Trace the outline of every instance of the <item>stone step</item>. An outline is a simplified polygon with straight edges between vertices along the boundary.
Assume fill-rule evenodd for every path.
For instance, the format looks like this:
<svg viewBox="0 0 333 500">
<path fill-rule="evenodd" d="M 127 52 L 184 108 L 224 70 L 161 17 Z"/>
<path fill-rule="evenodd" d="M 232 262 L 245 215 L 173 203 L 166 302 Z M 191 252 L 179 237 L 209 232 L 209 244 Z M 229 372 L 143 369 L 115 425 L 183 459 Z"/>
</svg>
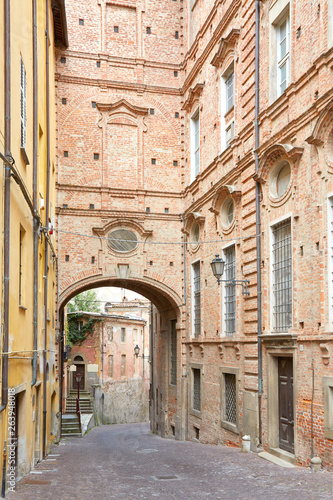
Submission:
<svg viewBox="0 0 333 500">
<path fill-rule="evenodd" d="M 62 433 L 61 436 L 64 437 L 82 437 L 82 434 L 78 432 L 79 433 Z"/>
</svg>

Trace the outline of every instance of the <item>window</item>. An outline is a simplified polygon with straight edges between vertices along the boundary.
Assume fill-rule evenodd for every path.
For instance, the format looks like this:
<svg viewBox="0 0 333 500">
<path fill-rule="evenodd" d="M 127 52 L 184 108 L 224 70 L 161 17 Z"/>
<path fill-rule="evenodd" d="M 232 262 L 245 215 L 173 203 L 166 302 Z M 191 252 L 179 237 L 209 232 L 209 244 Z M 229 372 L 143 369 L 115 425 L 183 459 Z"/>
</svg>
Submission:
<svg viewBox="0 0 333 500">
<path fill-rule="evenodd" d="M 175 385 L 177 384 L 177 339 L 176 324 L 176 320 L 172 320 L 171 323 L 171 333 L 170 340 L 171 338 L 170 355 L 170 384 Z"/>
<path fill-rule="evenodd" d="M 198 244 L 200 240 L 200 228 L 198 223 L 194 223 L 191 229 L 190 236 L 191 242 L 193 243 L 193 247 L 196 247 Z"/>
<path fill-rule="evenodd" d="M 199 172 L 200 168 L 200 131 L 199 114 L 199 110 L 197 110 L 191 119 L 191 183 L 195 179 Z"/>
<path fill-rule="evenodd" d="M 27 119 L 26 108 L 26 86 L 27 88 L 26 72 L 22 57 L 20 59 L 20 112 L 21 134 L 20 138 L 21 140 L 21 148 L 24 149 L 26 148 L 26 123 Z"/>
<path fill-rule="evenodd" d="M 113 378 L 114 366 L 113 359 L 113 355 L 109 355 L 108 360 L 108 369 L 109 377 Z"/>
<path fill-rule="evenodd" d="M 292 325 L 292 256 L 291 233 L 291 221 L 288 219 L 273 226 L 272 230 L 273 242 L 272 250 L 273 264 L 272 275 L 273 281 L 273 328 L 275 332 L 286 332 Z"/>
<path fill-rule="evenodd" d="M 193 328 L 193 334 L 195 338 L 199 337 L 201 332 L 201 294 L 200 271 L 200 260 L 192 265 L 192 312 L 193 322 L 192 320 Z"/>
<path fill-rule="evenodd" d="M 236 424 L 237 419 L 236 416 L 236 376 L 233 374 L 226 373 L 224 377 L 225 387 L 225 417 L 226 421 Z"/>
<path fill-rule="evenodd" d="M 283 161 L 278 163 L 276 167 L 273 170 L 270 177 L 270 191 L 272 196 L 277 198 L 282 196 L 287 190 L 290 182 L 291 176 L 291 169 L 290 165 L 288 161 Z"/>
<path fill-rule="evenodd" d="M 234 64 L 232 63 L 222 76 L 221 81 L 221 151 L 223 151 L 227 148 L 234 137 L 234 113 L 230 111 L 234 108 L 234 91 L 235 81 L 234 68 Z"/>
<path fill-rule="evenodd" d="M 224 282 L 224 298 L 223 302 L 224 318 L 224 333 L 228 336 L 232 336 L 236 329 L 236 285 L 231 282 Z M 235 245 L 233 245 L 226 249 L 225 249 L 223 253 L 225 262 L 225 280 L 232 280 L 236 279 L 236 266 L 235 249 Z"/>
<path fill-rule="evenodd" d="M 234 202 L 232 198 L 228 198 L 223 204 L 221 211 L 221 219 L 222 225 L 226 228 L 230 226 L 234 219 L 235 211 Z"/>
<path fill-rule="evenodd" d="M 191 413 L 197 416 L 200 416 L 202 405 L 202 395 L 201 378 L 201 374 L 202 366 L 195 364 L 191 366 Z"/>
<path fill-rule="evenodd" d="M 121 355 L 121 376 L 125 376 L 126 374 L 126 355 Z"/>
<path fill-rule="evenodd" d="M 77 323 L 78 331 L 82 331 L 83 327 L 83 321 L 81 320 L 80 322 L 80 319 Z"/>
<path fill-rule="evenodd" d="M 221 369 L 221 426 L 238 434 L 239 418 L 239 407 L 238 400 L 239 396 L 238 391 L 238 386 L 239 368 L 223 367 Z"/>
<path fill-rule="evenodd" d="M 109 326 L 108 328 L 107 326 L 107 331 L 108 341 L 113 341 L 113 326 Z"/>
<path fill-rule="evenodd" d="M 125 229 L 117 229 L 109 233 L 109 245 L 114 251 L 122 253 L 129 252 L 133 250 L 137 247 L 137 237 L 135 233 L 129 230 Z"/>
<path fill-rule="evenodd" d="M 118 26 L 114 26 L 114 33 L 119 33 L 119 27 Z"/>
<path fill-rule="evenodd" d="M 125 328 L 121 328 L 121 342 L 124 343 L 126 342 L 126 330 Z"/>
<path fill-rule="evenodd" d="M 133 329 L 133 342 L 136 343 L 138 342 L 138 331 L 135 327 L 135 329 Z"/>
<path fill-rule="evenodd" d="M 228 112 L 234 105 L 234 72 L 232 71 L 230 75 L 226 78 L 225 82 L 226 92 L 226 112 Z"/>
<path fill-rule="evenodd" d="M 21 226 L 20 230 L 19 239 L 19 306 L 23 306 L 24 301 L 25 287 L 23 267 L 25 262 L 25 251 L 24 253 L 25 248 L 24 241 L 25 235 L 25 231 Z"/>
<path fill-rule="evenodd" d="M 290 34 L 289 21 L 289 17 L 287 14 L 277 26 L 277 44 L 278 84 L 277 95 L 280 96 L 284 92 L 287 87 L 289 83 L 289 75 L 290 53 Z"/>
</svg>

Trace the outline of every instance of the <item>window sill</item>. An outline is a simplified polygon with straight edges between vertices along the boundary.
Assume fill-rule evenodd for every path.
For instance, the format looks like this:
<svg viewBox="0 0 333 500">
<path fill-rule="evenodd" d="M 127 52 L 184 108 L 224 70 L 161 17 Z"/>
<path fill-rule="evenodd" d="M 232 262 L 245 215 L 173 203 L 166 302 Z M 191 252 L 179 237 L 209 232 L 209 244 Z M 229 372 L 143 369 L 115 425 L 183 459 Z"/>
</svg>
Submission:
<svg viewBox="0 0 333 500">
<path fill-rule="evenodd" d="M 20 150 L 22 157 L 26 165 L 29 165 L 30 164 L 27 154 L 26 149 L 23 147 L 21 147 Z"/>
<path fill-rule="evenodd" d="M 190 409 L 189 413 L 194 416 L 198 418 L 202 419 L 202 412 L 194 409 Z"/>
<path fill-rule="evenodd" d="M 232 432 L 236 434 L 239 434 L 239 430 L 237 425 L 227 421 L 221 420 L 221 427 Z"/>
</svg>

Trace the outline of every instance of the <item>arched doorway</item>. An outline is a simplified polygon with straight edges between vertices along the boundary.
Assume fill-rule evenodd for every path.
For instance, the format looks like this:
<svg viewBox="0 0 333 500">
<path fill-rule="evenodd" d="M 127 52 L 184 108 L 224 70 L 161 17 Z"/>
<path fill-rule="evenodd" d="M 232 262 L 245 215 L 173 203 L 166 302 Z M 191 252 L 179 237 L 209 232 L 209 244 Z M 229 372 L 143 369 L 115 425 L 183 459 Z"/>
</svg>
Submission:
<svg viewBox="0 0 333 500">
<path fill-rule="evenodd" d="M 79 390 L 81 391 L 85 390 L 85 378 L 86 380 L 85 373 L 85 363 L 83 357 L 80 355 L 76 355 L 74 358 L 73 362 L 74 366 L 75 364 L 76 370 L 72 372 L 71 385 L 71 389 L 73 390 L 77 390 L 78 388 L 78 384 L 76 380 L 76 375 L 80 374 L 81 375 L 81 379 L 79 383 Z"/>
</svg>

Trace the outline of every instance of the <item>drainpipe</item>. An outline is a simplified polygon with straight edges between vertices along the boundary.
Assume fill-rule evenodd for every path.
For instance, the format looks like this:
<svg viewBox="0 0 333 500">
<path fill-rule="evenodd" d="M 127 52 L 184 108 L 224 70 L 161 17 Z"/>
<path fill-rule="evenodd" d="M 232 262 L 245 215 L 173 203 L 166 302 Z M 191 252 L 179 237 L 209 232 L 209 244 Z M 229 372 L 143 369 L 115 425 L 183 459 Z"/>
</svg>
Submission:
<svg viewBox="0 0 333 500">
<path fill-rule="evenodd" d="M 34 214 L 38 213 L 37 173 L 37 149 L 38 125 L 37 116 L 38 110 L 37 106 L 38 104 L 37 97 L 38 93 L 37 74 L 37 12 L 36 0 L 32 0 L 33 20 L 33 202 Z M 37 218 L 34 216 L 33 223 L 33 346 L 34 354 L 33 352 L 32 370 L 33 372 L 31 386 L 35 386 L 37 379 L 37 373 L 38 325 L 38 240 L 39 224 Z"/>
<path fill-rule="evenodd" d="M 50 181 L 50 108 L 49 95 L 50 91 L 49 86 L 50 86 L 49 77 L 49 0 L 47 0 L 46 3 L 46 80 L 46 112 L 47 144 L 47 171 L 46 194 L 46 214 L 45 231 L 48 232 L 49 218 L 49 207 L 50 199 L 49 201 Z M 47 405 L 47 380 L 46 375 L 47 353 L 47 327 L 48 283 L 48 245 L 45 238 L 45 251 L 44 274 L 44 340 L 43 363 L 43 423 L 43 456 L 45 459 L 46 453 L 46 427 Z"/>
<path fill-rule="evenodd" d="M 255 189 L 256 197 L 256 237 L 257 259 L 257 317 L 258 339 L 258 406 L 259 428 L 259 444 L 262 444 L 262 417 L 261 413 L 262 387 L 262 342 L 261 338 L 262 332 L 262 303 L 261 270 L 261 232 L 260 209 L 260 185 L 258 181 L 256 181 Z M 259 124 L 258 120 L 259 112 L 259 63 L 260 29 L 260 0 L 256 0 L 255 5 L 255 125 L 255 171 L 257 174 L 259 163 L 258 149 L 259 147 Z"/>
<path fill-rule="evenodd" d="M 2 412 L 6 408 L 8 400 L 8 365 L 9 311 L 9 282 L 10 260 L 10 184 L 11 172 L 9 166 L 5 164 L 4 208 L 4 312 L 3 316 L 4 320 L 4 336 L 3 347 L 2 366 L 2 387 L 1 404 L 0 411 Z M 5 35 L 4 34 L 5 56 L 5 149 L 6 158 L 10 154 L 11 148 L 11 104 L 10 100 L 11 96 L 11 63 L 10 58 L 11 54 L 10 45 L 10 0 L 5 0 L 4 11 Z"/>
</svg>

